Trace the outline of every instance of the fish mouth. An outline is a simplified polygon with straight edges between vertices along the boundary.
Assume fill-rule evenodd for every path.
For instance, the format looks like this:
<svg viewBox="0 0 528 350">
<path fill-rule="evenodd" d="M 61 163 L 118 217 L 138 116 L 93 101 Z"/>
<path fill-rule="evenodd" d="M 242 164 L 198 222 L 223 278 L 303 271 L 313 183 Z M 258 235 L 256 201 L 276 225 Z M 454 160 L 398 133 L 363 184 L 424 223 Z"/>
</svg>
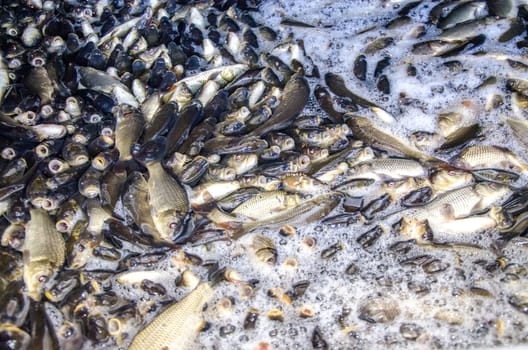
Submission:
<svg viewBox="0 0 528 350">
<path fill-rule="evenodd" d="M 187 242 L 191 237 L 193 233 L 195 227 L 193 219 L 194 215 L 192 211 L 188 213 L 180 216 L 182 219 L 177 221 L 177 227 L 175 227 L 171 234 L 171 240 L 176 244 L 182 244 Z"/>
</svg>

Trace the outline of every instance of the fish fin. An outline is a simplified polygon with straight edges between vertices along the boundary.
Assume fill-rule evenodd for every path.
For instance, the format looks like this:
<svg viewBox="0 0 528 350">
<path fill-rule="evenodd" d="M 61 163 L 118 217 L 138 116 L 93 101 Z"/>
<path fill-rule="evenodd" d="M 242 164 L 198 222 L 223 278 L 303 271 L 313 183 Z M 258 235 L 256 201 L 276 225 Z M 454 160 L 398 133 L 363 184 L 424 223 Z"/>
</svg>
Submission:
<svg viewBox="0 0 528 350">
<path fill-rule="evenodd" d="M 241 229 L 242 227 L 242 222 L 236 221 L 224 221 L 226 222 L 216 223 L 216 225 L 226 230 L 231 231 L 236 231 Z"/>
<path fill-rule="evenodd" d="M 250 230 L 249 228 L 249 230 L 245 227 L 243 222 L 235 221 L 231 221 L 227 222 L 224 222 L 216 224 L 227 231 L 226 232 L 231 239 L 235 240 L 237 239 Z"/>
<path fill-rule="evenodd" d="M 426 219 L 424 222 L 424 227 L 425 231 L 423 234 L 422 238 L 426 241 L 433 241 L 434 237 L 433 231 L 430 226 L 429 223 L 430 222 Z"/>
<path fill-rule="evenodd" d="M 481 126 L 477 123 L 461 128 L 447 136 L 444 143 L 435 151 L 445 151 L 453 148 L 458 149 L 465 145 L 471 140 L 479 137 L 481 133 Z"/>
</svg>

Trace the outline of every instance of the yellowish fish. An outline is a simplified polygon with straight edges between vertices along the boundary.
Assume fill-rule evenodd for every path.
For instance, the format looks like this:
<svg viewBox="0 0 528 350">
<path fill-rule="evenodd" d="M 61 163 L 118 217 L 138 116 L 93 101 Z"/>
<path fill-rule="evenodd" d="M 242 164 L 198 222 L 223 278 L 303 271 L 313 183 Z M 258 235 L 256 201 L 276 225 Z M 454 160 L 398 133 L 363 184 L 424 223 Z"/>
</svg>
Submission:
<svg viewBox="0 0 528 350">
<path fill-rule="evenodd" d="M 63 265 L 65 257 L 65 242 L 62 236 L 56 229 L 55 225 L 45 210 L 39 209 L 30 209 L 31 218 L 26 227 L 26 233 L 23 251 L 24 269 L 23 277 L 30 297 L 36 301 L 40 300 L 45 283 L 53 277 L 59 268 Z"/>
<path fill-rule="evenodd" d="M 208 302 L 213 296 L 213 291 L 210 285 L 204 282 L 200 284 L 190 293 L 181 300 L 168 308 L 159 315 L 147 326 L 136 335 L 128 349 L 131 350 L 142 350 L 146 349 L 157 350 L 183 350 L 188 348 L 190 343 L 196 336 L 202 323 L 201 315 L 204 304 Z"/>
</svg>

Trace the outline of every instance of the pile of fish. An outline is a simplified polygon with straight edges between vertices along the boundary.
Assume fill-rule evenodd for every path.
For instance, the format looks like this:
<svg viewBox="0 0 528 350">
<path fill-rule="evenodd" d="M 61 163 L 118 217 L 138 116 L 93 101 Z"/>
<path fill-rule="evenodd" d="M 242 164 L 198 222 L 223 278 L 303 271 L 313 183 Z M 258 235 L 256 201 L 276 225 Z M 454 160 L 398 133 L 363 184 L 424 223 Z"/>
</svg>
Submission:
<svg viewBox="0 0 528 350">
<path fill-rule="evenodd" d="M 524 55 L 528 4 L 514 1 L 370 1 L 385 8 L 371 26 L 353 35 L 361 48 L 348 68 L 324 61 L 301 31 L 330 30 L 335 24 L 307 23 L 280 12 L 278 28 L 259 17 L 277 2 L 154 0 L 146 1 L 4 1 L 0 8 L 0 233 L 0 348 L 37 349 L 126 348 L 133 349 L 236 348 L 376 348 L 419 346 L 434 348 L 526 343 L 528 308 L 526 256 L 528 217 L 528 153 L 517 152 L 528 145 L 528 63 Z M 505 76 L 490 76 L 438 110 L 400 86 L 391 75 L 402 69 L 407 79 L 422 79 L 435 64 L 464 77 L 479 61 L 509 68 Z M 406 113 L 417 113 L 426 120 L 422 129 L 405 120 Z M 491 306 L 502 307 L 502 314 L 478 320 Z M 498 43 L 518 54 L 485 51 Z M 502 32 L 496 38 L 484 32 L 491 27 Z M 494 138 L 501 131 L 508 146 Z M 444 87 L 434 87 L 432 94 L 442 95 Z M 505 115 L 498 122 L 487 117 Z"/>
</svg>

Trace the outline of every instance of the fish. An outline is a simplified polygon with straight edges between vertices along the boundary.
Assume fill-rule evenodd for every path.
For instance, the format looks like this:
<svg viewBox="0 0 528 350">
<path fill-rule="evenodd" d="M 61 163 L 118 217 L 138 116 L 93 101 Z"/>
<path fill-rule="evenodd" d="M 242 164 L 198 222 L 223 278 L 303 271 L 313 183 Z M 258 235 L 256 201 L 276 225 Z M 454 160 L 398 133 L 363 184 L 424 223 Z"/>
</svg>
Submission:
<svg viewBox="0 0 528 350">
<path fill-rule="evenodd" d="M 429 218 L 444 217 L 442 218 L 452 217 L 456 219 L 466 217 L 480 212 L 484 210 L 493 203 L 511 193 L 511 189 L 507 186 L 484 182 L 467 186 L 447 192 L 439 196 L 433 201 L 420 210 L 423 214 L 417 216 L 417 218 Z"/>
<path fill-rule="evenodd" d="M 229 214 L 223 213 L 218 209 L 214 209 L 208 214 L 208 218 L 217 225 L 229 231 L 230 237 L 236 239 L 244 234 L 257 228 L 275 225 L 302 223 L 309 223 L 320 219 L 328 215 L 341 201 L 342 195 L 334 193 L 324 194 L 300 201 L 298 195 L 287 195 L 279 192 L 268 195 L 257 197 L 258 195 L 243 203 Z M 270 210 L 267 204 L 274 205 L 275 212 Z M 255 211 L 260 207 L 267 211 Z"/>
<path fill-rule="evenodd" d="M 515 136 L 516 140 L 526 146 L 528 145 L 528 121 L 513 119 L 509 118 L 505 120 L 507 124 L 508 124 L 512 131 L 514 136 Z"/>
<path fill-rule="evenodd" d="M 35 67 L 25 78 L 24 82 L 30 91 L 38 95 L 40 99 L 42 104 L 47 104 L 51 102 L 54 96 L 54 88 L 52 84 L 51 80 L 45 67 Z"/>
<path fill-rule="evenodd" d="M 499 146 L 477 145 L 468 147 L 461 152 L 452 160 L 452 164 L 458 167 L 469 170 L 488 168 L 494 168 L 504 170 L 519 172 L 525 172 L 527 168 L 527 165 L 508 149 Z"/>
<path fill-rule="evenodd" d="M 214 80 L 222 86 L 224 86 L 229 82 L 235 79 L 246 72 L 250 68 L 244 64 L 235 64 L 211 69 L 180 80 L 176 84 L 172 86 L 170 91 L 163 96 L 162 99 L 165 103 L 169 101 L 174 101 L 175 93 L 181 86 L 185 86 L 193 94 L 197 92 L 207 81 Z"/>
<path fill-rule="evenodd" d="M 308 82 L 302 74 L 296 72 L 286 84 L 278 107 L 274 111 L 271 117 L 266 121 L 248 134 L 250 136 L 263 136 L 270 132 L 282 129 L 290 125 L 293 121 L 304 108 L 308 100 L 310 89 Z"/>
<path fill-rule="evenodd" d="M 3 103 L 4 97 L 9 87 L 10 80 L 8 70 L 5 62 L 3 52 L 0 59 L 0 104 L 2 104 Z"/>
<path fill-rule="evenodd" d="M 143 131 L 145 124 L 144 119 L 139 110 L 129 105 L 124 104 L 116 107 L 114 113 L 116 118 L 115 145 L 119 152 L 119 161 L 128 161 L 132 159 L 132 145 L 138 141 Z"/>
<path fill-rule="evenodd" d="M 147 167 L 149 176 L 147 183 L 148 187 L 149 202 L 151 213 L 156 229 L 164 240 L 179 243 L 186 239 L 192 229 L 190 220 L 191 214 L 190 205 L 186 191 L 179 182 L 168 173 L 163 167 L 161 160 L 166 151 L 166 139 L 160 136 L 152 139 L 144 143 L 139 151 L 134 155 L 135 159 Z"/>
<path fill-rule="evenodd" d="M 65 259 L 65 241 L 61 234 L 56 230 L 55 225 L 47 212 L 42 209 L 30 209 L 30 214 L 31 218 L 26 227 L 26 233 L 23 248 L 23 253 L 24 267 L 23 278 L 27 288 L 29 297 L 36 301 L 40 301 L 46 283 L 51 280 L 64 263 Z"/>
<path fill-rule="evenodd" d="M 365 179 L 363 178 L 378 180 L 399 180 L 411 177 L 426 177 L 428 174 L 427 170 L 423 165 L 416 161 L 408 159 L 390 158 L 381 158 L 362 162 L 349 168 L 346 173 L 346 178 L 349 179 Z"/>
<path fill-rule="evenodd" d="M 346 121 L 355 136 L 373 147 L 394 153 L 395 155 L 404 156 L 426 162 L 444 162 L 437 158 L 424 153 L 413 147 L 408 143 L 377 127 L 366 117 L 350 114 L 345 116 Z"/>
<path fill-rule="evenodd" d="M 128 215 L 141 230 L 145 234 L 151 237 L 156 242 L 167 242 L 167 237 L 161 235 L 158 231 L 152 217 L 149 205 L 149 200 L 148 183 L 142 173 L 134 171 L 128 177 L 125 189 L 121 196 L 124 208 Z M 170 244 L 173 241 L 168 241 Z"/>
<path fill-rule="evenodd" d="M 280 179 L 282 183 L 282 188 L 286 191 L 303 194 L 313 194 L 315 195 L 331 191 L 330 186 L 322 182 L 321 181 L 306 174 L 300 173 L 295 173 L 291 174 L 287 174 L 281 177 Z"/>
<path fill-rule="evenodd" d="M 152 322 L 136 334 L 129 346 L 129 350 L 143 349 L 147 348 L 159 350 L 168 349 L 186 349 L 197 334 L 202 322 L 201 318 L 202 310 L 205 304 L 210 301 L 214 294 L 210 284 L 206 282 L 202 282 L 186 296 L 160 313 Z"/>
<path fill-rule="evenodd" d="M 172 153 L 178 151 L 182 145 L 187 139 L 192 128 L 203 120 L 204 117 L 202 104 L 198 101 L 194 101 L 181 110 L 177 119 L 169 131 L 166 136 L 167 142 L 167 152 Z"/>
<path fill-rule="evenodd" d="M 469 3 L 462 3 L 456 6 L 444 17 L 440 18 L 436 26 L 441 29 L 445 29 L 456 25 L 462 23 L 474 20 L 485 16 L 488 14 L 487 10 L 486 1 L 476 1 Z"/>
</svg>

